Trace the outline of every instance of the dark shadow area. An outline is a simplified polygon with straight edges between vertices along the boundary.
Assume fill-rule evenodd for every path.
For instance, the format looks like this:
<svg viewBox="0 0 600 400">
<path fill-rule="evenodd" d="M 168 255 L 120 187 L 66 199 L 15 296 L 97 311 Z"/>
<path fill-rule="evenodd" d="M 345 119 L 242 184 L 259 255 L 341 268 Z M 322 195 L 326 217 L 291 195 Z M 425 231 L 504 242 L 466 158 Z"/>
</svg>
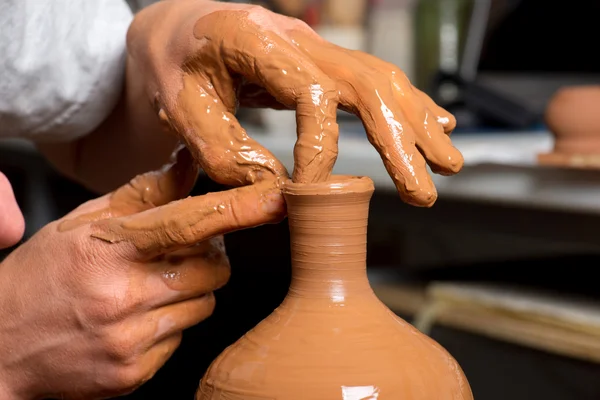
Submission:
<svg viewBox="0 0 600 400">
<path fill-rule="evenodd" d="M 597 378 L 600 373 L 600 365 L 544 352 L 445 327 L 435 326 L 432 331 L 431 336 L 442 345 L 454 356 L 461 366 L 470 383 L 475 399 L 480 400 L 597 400 L 600 396 L 600 382 Z"/>
</svg>

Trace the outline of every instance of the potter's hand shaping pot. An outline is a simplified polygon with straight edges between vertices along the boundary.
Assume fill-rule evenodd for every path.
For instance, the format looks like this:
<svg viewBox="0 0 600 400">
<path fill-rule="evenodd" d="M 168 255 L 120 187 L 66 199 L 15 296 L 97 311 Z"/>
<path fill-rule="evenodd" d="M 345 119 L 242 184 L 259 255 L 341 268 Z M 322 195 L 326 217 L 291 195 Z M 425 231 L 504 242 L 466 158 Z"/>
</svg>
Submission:
<svg viewBox="0 0 600 400">
<path fill-rule="evenodd" d="M 186 197 L 195 182 L 198 170 L 194 159 L 185 148 L 179 148 L 171 162 L 159 170 L 140 175 L 114 192 L 83 204 L 62 218 L 47 225 L 9 255 L 0 266 L 0 399 L 105 399 L 129 393 L 151 378 L 179 346 L 183 331 L 209 317 L 215 306 L 213 291 L 224 285 L 229 277 L 229 265 L 221 234 L 274 221 L 284 217 L 285 204 L 279 188 L 260 187 L 270 182 L 194 197 Z"/>
<path fill-rule="evenodd" d="M 347 50 L 324 40 L 302 21 L 276 14 L 257 6 L 193 0 L 158 2 L 138 13 L 128 33 L 129 65 L 128 79 L 139 79 L 164 124 L 183 138 L 202 167 L 213 180 L 232 186 L 246 185 L 275 176 L 288 177 L 285 169 L 270 152 L 248 136 L 234 116 L 237 107 L 265 107 L 296 110 L 298 139 L 294 148 L 293 182 L 312 183 L 327 180 L 331 173 L 337 156 L 338 128 L 335 115 L 338 108 L 354 113 L 363 121 L 370 142 L 378 151 L 403 200 L 413 205 L 431 206 L 438 196 L 426 168 L 427 162 L 436 173 L 453 174 L 460 170 L 464 161 L 460 152 L 453 147 L 449 135 L 456 123 L 453 116 L 435 104 L 428 96 L 411 85 L 405 74 L 396 67 L 365 53 Z"/>
</svg>

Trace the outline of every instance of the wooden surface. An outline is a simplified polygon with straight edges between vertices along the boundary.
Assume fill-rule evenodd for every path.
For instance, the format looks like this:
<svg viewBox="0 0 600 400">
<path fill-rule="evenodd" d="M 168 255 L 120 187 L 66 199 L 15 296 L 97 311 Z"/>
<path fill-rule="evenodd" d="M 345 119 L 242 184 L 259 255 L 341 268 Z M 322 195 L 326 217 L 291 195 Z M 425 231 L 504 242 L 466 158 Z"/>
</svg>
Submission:
<svg viewBox="0 0 600 400">
<path fill-rule="evenodd" d="M 524 346 L 577 359 L 600 363 L 600 303 L 579 299 L 567 298 L 555 293 L 537 293 L 529 290 L 485 285 L 467 285 L 456 283 L 433 284 L 427 288 L 382 284 L 374 285 L 374 289 L 379 298 L 394 311 L 406 315 L 414 315 L 414 325 L 427 334 L 433 324 L 439 324 Z"/>
<path fill-rule="evenodd" d="M 585 169 L 589 169 L 596 170 L 600 169 L 600 154 L 571 154 L 549 153 L 543 153 L 538 155 L 538 161 L 540 165 L 544 166 L 564 168 Z"/>
</svg>

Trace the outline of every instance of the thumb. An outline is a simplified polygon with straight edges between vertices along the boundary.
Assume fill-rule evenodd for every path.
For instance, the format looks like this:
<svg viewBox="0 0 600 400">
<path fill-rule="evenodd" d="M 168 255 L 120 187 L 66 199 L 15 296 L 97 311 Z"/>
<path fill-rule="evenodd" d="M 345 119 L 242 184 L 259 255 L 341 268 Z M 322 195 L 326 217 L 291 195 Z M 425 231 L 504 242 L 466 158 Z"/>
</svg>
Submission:
<svg viewBox="0 0 600 400">
<path fill-rule="evenodd" d="M 77 209 L 71 214 L 72 218 L 63 221 L 59 227 L 61 231 L 73 229 L 84 224 L 97 220 L 134 214 L 143 211 L 175 201 L 187 196 L 195 184 L 199 171 L 197 164 L 185 146 L 181 145 L 172 154 L 171 161 L 159 170 L 146 173 L 135 177 L 128 183 L 107 196 L 89 202 Z M 102 204 L 99 208 L 98 203 Z"/>
<path fill-rule="evenodd" d="M 0 172 L 0 249 L 7 248 L 17 243 L 22 237 L 24 233 L 25 225 L 24 219 L 17 203 L 10 183 L 4 174 Z"/>
<path fill-rule="evenodd" d="M 259 225 L 281 221 L 285 215 L 285 204 L 278 182 L 264 181 L 257 184 L 196 197 L 191 197 L 129 216 L 98 221 L 92 225 L 92 236 L 110 243 L 128 243 L 136 249 L 135 259 L 147 259 L 183 248 L 222 234 Z"/>
<path fill-rule="evenodd" d="M 179 145 L 171 157 L 171 162 L 167 164 L 161 169 L 136 176 L 127 184 L 116 190 L 111 197 L 110 205 L 113 210 L 112 216 L 129 215 L 169 203 L 187 196 L 195 184 L 199 171 L 196 163 L 189 151 L 184 145 Z"/>
</svg>

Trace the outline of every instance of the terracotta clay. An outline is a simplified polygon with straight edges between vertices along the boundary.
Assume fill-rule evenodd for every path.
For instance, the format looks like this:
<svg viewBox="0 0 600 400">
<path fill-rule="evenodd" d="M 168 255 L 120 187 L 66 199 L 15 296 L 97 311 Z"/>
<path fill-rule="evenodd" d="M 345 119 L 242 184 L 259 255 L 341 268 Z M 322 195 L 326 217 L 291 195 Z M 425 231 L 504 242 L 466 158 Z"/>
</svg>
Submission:
<svg viewBox="0 0 600 400">
<path fill-rule="evenodd" d="M 600 168 L 600 116 L 598 112 L 600 101 L 600 86 L 591 86 L 581 86 L 567 87 L 558 91 L 548 104 L 545 115 L 546 124 L 553 135 L 555 140 L 553 152 L 546 154 L 539 154 L 538 159 L 539 163 L 545 165 L 561 166 L 581 168 Z"/>
<path fill-rule="evenodd" d="M 470 387 L 459 365 L 442 347 L 391 312 L 373 293 L 366 275 L 366 239 L 369 202 L 374 189 L 372 181 L 368 178 L 332 176 L 327 182 L 306 184 L 286 182 L 283 191 L 287 203 L 291 238 L 293 277 L 287 297 L 273 313 L 226 350 L 213 363 L 202 380 L 196 400 L 335 400 L 396 399 L 411 400 L 472 400 Z"/>
</svg>

